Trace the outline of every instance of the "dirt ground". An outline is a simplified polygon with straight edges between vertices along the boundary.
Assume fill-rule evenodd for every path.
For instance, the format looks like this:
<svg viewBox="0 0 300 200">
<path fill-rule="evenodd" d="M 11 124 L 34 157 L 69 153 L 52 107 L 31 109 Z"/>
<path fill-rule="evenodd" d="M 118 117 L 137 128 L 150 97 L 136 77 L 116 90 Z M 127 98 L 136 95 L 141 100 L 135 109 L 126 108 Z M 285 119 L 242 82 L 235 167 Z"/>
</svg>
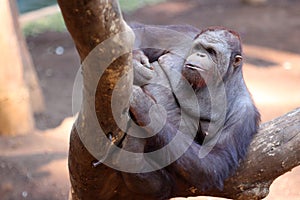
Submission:
<svg viewBox="0 0 300 200">
<path fill-rule="evenodd" d="M 252 7 L 241 4 L 239 0 L 173 0 L 158 5 L 145 7 L 134 12 L 125 14 L 125 20 L 134 21 L 150 24 L 190 24 L 200 28 L 204 28 L 213 25 L 221 25 L 237 31 L 241 34 L 244 45 L 244 51 L 246 59 L 244 67 L 244 74 L 247 84 L 262 115 L 262 120 L 267 121 L 279 116 L 295 108 L 300 106 L 300 0 L 270 0 L 266 6 Z M 27 38 L 28 43 L 40 81 L 46 101 L 46 112 L 35 116 L 37 131 L 29 135 L 10 138 L 0 138 L 0 199 L 9 200 L 29 199 L 34 200 L 56 200 L 67 199 L 69 186 L 67 166 L 68 135 L 73 121 L 72 112 L 72 89 L 75 75 L 79 67 L 79 60 L 70 36 L 66 33 L 47 32 L 37 36 Z M 271 188 L 271 194 L 266 198 L 270 200 L 287 198 L 291 200 L 300 199 L 300 166 L 275 181 Z M 63 55 L 58 55 L 56 51 L 61 50 L 61 46 L 64 50 Z"/>
</svg>

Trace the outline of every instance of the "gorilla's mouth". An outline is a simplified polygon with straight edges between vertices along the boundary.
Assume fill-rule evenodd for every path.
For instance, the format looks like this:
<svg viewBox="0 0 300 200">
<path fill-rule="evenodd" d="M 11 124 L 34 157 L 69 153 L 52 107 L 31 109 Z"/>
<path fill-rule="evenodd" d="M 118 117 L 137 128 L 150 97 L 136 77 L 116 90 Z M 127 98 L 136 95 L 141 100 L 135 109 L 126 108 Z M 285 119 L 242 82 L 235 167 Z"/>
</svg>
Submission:
<svg viewBox="0 0 300 200">
<path fill-rule="evenodd" d="M 193 70 L 204 71 L 205 71 L 201 66 L 190 63 L 186 63 L 185 66 L 185 67 Z"/>
</svg>

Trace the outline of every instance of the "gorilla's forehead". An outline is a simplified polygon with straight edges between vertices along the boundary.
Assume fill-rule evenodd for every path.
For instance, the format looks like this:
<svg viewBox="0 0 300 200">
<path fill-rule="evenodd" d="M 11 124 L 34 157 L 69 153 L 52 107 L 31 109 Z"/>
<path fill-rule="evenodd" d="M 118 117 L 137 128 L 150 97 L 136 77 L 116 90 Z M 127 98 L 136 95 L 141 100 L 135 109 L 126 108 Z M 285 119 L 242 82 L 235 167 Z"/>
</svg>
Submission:
<svg viewBox="0 0 300 200">
<path fill-rule="evenodd" d="M 210 30 L 201 34 L 198 39 L 202 44 L 209 44 L 215 46 L 220 50 L 224 50 L 236 48 L 239 46 L 239 37 L 233 34 L 227 30 Z"/>
</svg>

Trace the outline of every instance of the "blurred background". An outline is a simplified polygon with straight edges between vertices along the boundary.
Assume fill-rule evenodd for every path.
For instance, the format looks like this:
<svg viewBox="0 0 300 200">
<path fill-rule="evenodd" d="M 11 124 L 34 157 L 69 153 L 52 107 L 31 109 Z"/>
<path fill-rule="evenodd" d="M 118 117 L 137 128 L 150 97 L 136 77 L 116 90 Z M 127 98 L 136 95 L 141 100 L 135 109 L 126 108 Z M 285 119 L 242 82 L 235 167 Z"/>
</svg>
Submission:
<svg viewBox="0 0 300 200">
<path fill-rule="evenodd" d="M 9 22 L 5 21 L 5 14 L 12 6 L 4 8 L 4 3 L 0 5 L 1 26 L 0 43 L 1 48 L 0 75 L 0 109 L 10 113 L 14 123 L 18 128 L 14 129 L 8 128 L 6 132 L 0 128 L 0 134 L 9 136 L 0 136 L 0 199 L 10 199 L 53 200 L 67 199 L 69 187 L 67 164 L 68 140 L 69 134 L 74 118 L 72 114 L 72 92 L 74 79 L 80 65 L 78 56 L 71 38 L 66 29 L 58 7 L 55 0 L 16 0 L 16 6 L 12 11 L 21 15 L 13 17 L 17 20 Z M 240 33 L 244 46 L 245 61 L 244 68 L 244 75 L 248 87 L 262 115 L 263 122 L 271 120 L 300 106 L 300 0 L 222 0 L 120 0 L 125 20 L 151 24 L 189 24 L 201 29 L 211 26 L 224 26 Z M 300 168 L 298 167 L 276 180 L 272 186 L 268 200 L 288 198 L 292 200 L 300 199 Z M 6 88 L 16 88 L 15 96 L 20 96 L 20 100 L 9 104 L 1 104 L 1 99 L 10 99 L 11 94 L 1 93 Z M 3 66 L 12 65 L 11 61 L 18 67 L 4 70 Z M 17 31 L 16 43 L 10 38 Z M 0 112 L 0 125 L 3 117 Z"/>
<path fill-rule="evenodd" d="M 19 13 L 21 14 L 32 11 L 37 10 L 41 8 L 53 5 L 55 5 L 57 1 L 55 0 L 16 0 L 17 2 Z"/>
</svg>

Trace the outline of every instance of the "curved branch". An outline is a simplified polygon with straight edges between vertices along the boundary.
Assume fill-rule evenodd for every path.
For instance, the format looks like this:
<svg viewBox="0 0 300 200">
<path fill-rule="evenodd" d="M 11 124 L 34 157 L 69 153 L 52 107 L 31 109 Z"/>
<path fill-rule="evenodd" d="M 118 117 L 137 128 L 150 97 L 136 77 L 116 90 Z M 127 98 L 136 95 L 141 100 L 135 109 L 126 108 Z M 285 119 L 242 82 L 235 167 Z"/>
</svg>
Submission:
<svg viewBox="0 0 300 200">
<path fill-rule="evenodd" d="M 82 62 L 86 57 L 95 47 L 106 39 L 114 35 L 120 31 L 124 30 L 124 22 L 119 8 L 118 1 L 113 0 L 74 0 L 70 1 L 64 0 L 57 0 L 63 15 L 67 28 L 71 35 L 73 39 Z M 116 25 L 113 31 L 109 25 L 116 24 Z"/>
<path fill-rule="evenodd" d="M 299 108 L 280 117 L 266 123 L 262 124 L 258 133 L 252 142 L 246 159 L 241 164 L 237 172 L 225 182 L 224 192 L 214 191 L 210 191 L 205 195 L 217 196 L 238 199 L 261 199 L 268 195 L 270 185 L 276 178 L 292 169 L 300 164 L 300 108 Z"/>
<path fill-rule="evenodd" d="M 115 121 L 120 121 L 123 119 L 114 119 L 112 107 L 113 92 L 118 96 L 114 97 L 120 100 L 114 109 L 119 113 L 129 108 L 129 99 L 132 89 L 133 76 L 132 71 L 131 49 L 133 48 L 133 31 L 128 27 L 121 14 L 119 4 L 117 0 L 58 0 L 66 25 L 73 39 L 82 62 L 83 85 L 83 101 L 81 111 L 79 115 L 80 122 L 76 123 L 81 127 L 80 123 L 84 124 L 85 119 L 90 120 L 96 112 L 99 123 L 106 134 L 110 134 L 117 138 L 122 137 L 123 133 L 119 128 Z M 124 84 L 124 88 L 117 85 L 121 78 Z"/>
</svg>

